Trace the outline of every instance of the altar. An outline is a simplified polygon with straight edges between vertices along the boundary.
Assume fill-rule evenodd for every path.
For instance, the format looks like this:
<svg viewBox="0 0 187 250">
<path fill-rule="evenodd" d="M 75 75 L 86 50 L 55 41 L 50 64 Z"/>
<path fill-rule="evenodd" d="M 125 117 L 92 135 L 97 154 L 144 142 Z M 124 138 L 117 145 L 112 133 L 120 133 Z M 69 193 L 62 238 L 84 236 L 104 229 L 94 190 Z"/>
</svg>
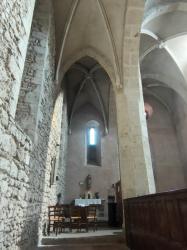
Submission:
<svg viewBox="0 0 187 250">
<path fill-rule="evenodd" d="M 79 206 L 84 207 L 92 205 L 100 205 L 102 204 L 102 200 L 100 199 L 84 199 L 78 198 L 80 199 L 75 199 L 74 204 L 76 205 L 74 206 Z"/>
</svg>

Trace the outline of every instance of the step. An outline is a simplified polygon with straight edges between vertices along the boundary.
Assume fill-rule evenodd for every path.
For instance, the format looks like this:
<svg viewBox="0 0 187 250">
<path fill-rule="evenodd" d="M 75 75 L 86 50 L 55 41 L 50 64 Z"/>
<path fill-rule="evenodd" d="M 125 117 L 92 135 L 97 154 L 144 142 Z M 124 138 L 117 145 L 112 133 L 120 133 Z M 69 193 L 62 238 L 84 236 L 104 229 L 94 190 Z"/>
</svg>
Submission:
<svg viewBox="0 0 187 250">
<path fill-rule="evenodd" d="M 42 245 L 47 246 L 51 245 L 55 246 L 62 245 L 60 246 L 67 245 L 65 246 L 72 245 L 77 245 L 75 246 L 82 245 L 86 245 L 103 244 L 123 244 L 125 243 L 125 239 L 120 235 L 108 235 L 110 236 L 106 236 L 88 237 L 81 237 L 80 235 L 80 238 L 64 238 L 66 239 L 60 238 L 46 238 L 42 239 Z"/>
</svg>

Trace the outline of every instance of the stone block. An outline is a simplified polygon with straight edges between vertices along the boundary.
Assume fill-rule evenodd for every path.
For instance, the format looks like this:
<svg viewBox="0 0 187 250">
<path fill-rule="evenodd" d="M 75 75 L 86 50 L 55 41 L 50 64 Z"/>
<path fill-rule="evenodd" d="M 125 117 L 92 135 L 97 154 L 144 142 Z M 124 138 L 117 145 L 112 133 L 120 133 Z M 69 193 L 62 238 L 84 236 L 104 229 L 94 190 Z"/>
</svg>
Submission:
<svg viewBox="0 0 187 250">
<path fill-rule="evenodd" d="M 8 189 L 8 182 L 6 180 L 2 180 L 0 184 L 1 195 L 2 194 L 6 194 L 6 193 Z"/>
<path fill-rule="evenodd" d="M 0 158 L 0 172 L 7 173 L 11 172 L 10 171 L 10 161 L 4 158 Z"/>
<path fill-rule="evenodd" d="M 25 171 L 20 170 L 18 174 L 18 180 L 21 181 L 28 182 L 28 178 L 25 172 Z"/>
<path fill-rule="evenodd" d="M 3 236 L 4 232 L 2 230 L 0 233 L 0 249 L 3 249 L 3 239 L 4 237 Z"/>
<path fill-rule="evenodd" d="M 6 127 L 7 127 L 9 122 L 9 118 L 7 112 L 5 110 L 1 109 L 0 112 L 0 120 L 2 125 Z"/>
<path fill-rule="evenodd" d="M 22 147 L 20 147 L 17 151 L 17 155 L 20 162 L 24 162 L 25 158 L 25 149 Z"/>
<path fill-rule="evenodd" d="M 15 142 L 12 136 L 2 132 L 1 130 L 0 133 L 0 150 L 5 151 L 7 153 L 12 154 L 10 155 L 15 156 L 16 154 L 17 147 Z"/>
<path fill-rule="evenodd" d="M 14 162 L 12 162 L 11 167 L 10 176 L 14 178 L 17 178 L 18 176 L 18 168 Z"/>
<path fill-rule="evenodd" d="M 29 165 L 30 160 L 30 156 L 29 152 L 26 152 L 25 155 L 25 164 L 28 165 Z"/>
</svg>

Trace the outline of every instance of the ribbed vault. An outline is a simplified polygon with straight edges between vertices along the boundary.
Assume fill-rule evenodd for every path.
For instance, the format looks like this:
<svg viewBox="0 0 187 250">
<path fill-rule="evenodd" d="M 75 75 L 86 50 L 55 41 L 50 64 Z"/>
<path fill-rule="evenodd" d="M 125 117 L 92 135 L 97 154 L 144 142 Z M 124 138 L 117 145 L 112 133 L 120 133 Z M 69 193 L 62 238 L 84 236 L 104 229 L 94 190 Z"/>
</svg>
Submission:
<svg viewBox="0 0 187 250">
<path fill-rule="evenodd" d="M 82 107 L 87 106 L 91 106 L 98 114 L 103 122 L 103 126 L 105 129 L 105 133 L 109 132 L 108 131 L 108 127 L 109 105 L 109 100 L 111 88 L 111 83 L 109 78 L 107 74 L 103 68 L 93 59 L 89 57 L 84 57 L 73 65 L 68 71 L 65 76 L 66 89 L 67 93 L 68 108 L 69 126 L 71 132 L 71 124 L 74 116 Z"/>
<path fill-rule="evenodd" d="M 186 25 L 187 19 L 187 5 L 186 1 L 166 0 L 147 0 L 146 5 L 144 19 L 142 26 L 141 36 L 140 55 L 141 70 L 143 82 L 152 80 L 152 82 L 161 82 L 163 83 L 176 92 L 185 100 L 185 96 L 187 95 L 187 79 L 186 68 L 187 62 L 185 54 L 186 48 L 186 37 L 187 29 Z"/>
<path fill-rule="evenodd" d="M 119 85 L 122 83 L 123 50 L 124 28 L 124 24 L 126 9 L 126 0 L 120 0 L 116 1 L 108 0 L 67 0 L 63 1 L 59 0 L 54 0 L 55 10 L 55 19 L 57 39 L 56 47 L 57 47 L 56 63 L 57 67 L 57 80 L 61 81 L 65 72 L 67 63 L 73 59 L 80 51 L 93 51 L 95 59 L 99 54 L 105 63 L 105 70 L 111 74 L 115 82 Z M 82 56 L 89 56 L 91 55 L 85 54 Z"/>
</svg>

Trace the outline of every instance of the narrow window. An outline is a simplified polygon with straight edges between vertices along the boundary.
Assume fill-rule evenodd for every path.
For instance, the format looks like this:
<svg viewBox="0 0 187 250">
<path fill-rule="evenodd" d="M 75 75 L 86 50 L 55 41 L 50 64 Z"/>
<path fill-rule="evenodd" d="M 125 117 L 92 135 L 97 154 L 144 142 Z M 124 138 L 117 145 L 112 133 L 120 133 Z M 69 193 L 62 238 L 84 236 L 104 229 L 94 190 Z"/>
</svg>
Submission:
<svg viewBox="0 0 187 250">
<path fill-rule="evenodd" d="M 96 132 L 95 128 L 90 128 L 89 131 L 89 145 L 93 145 L 92 146 L 96 145 Z"/>
<path fill-rule="evenodd" d="M 87 164 L 90 165 L 100 166 L 101 164 L 101 134 L 100 132 L 99 125 L 94 127 L 93 124 L 88 124 L 91 126 L 87 127 L 86 134 L 87 139 L 86 148 L 87 160 Z"/>
</svg>

